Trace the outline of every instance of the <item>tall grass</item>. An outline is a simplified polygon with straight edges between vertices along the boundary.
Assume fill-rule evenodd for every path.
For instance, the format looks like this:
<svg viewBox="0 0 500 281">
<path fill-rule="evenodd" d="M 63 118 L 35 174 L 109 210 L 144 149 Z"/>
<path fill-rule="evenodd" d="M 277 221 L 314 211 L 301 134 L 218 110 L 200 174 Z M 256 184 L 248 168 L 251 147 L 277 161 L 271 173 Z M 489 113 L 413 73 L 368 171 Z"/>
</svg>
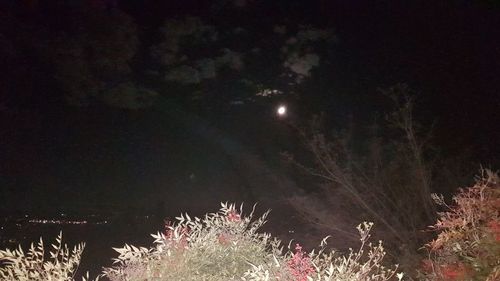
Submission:
<svg viewBox="0 0 500 281">
<path fill-rule="evenodd" d="M 62 232 L 56 237 L 56 243 L 51 245 L 51 250 L 47 252 L 41 237 L 39 241 L 36 245 L 32 243 L 27 253 L 20 247 L 14 250 L 0 250 L 0 280 L 9 281 L 67 281 L 74 280 L 74 276 L 78 268 L 85 244 L 81 243 L 77 245 L 70 250 L 67 245 L 62 243 Z M 87 275 L 83 280 L 89 279 Z"/>
</svg>

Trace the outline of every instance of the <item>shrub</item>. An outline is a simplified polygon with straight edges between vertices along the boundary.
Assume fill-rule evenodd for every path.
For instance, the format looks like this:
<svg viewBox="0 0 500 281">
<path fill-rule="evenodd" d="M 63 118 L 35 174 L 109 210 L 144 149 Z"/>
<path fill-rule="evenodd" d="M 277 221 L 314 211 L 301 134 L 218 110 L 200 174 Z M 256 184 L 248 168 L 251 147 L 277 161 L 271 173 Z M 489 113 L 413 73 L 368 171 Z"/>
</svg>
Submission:
<svg viewBox="0 0 500 281">
<path fill-rule="evenodd" d="M 234 205 L 222 204 L 221 210 L 217 213 L 207 214 L 203 219 L 190 217 L 187 213 L 178 217 L 178 223 L 174 225 L 167 222 L 165 232 L 153 234 L 155 246 L 150 249 L 128 245 L 122 248 L 115 249 L 120 255 L 115 259 L 116 267 L 104 269 L 104 275 L 111 280 L 141 280 L 152 278 L 159 280 L 227 280 L 235 276 L 241 276 L 249 267 L 248 263 L 261 264 L 269 261 L 272 254 L 278 254 L 278 240 L 272 240 L 268 234 L 259 234 L 255 231 L 264 223 L 267 213 L 257 220 L 251 222 L 252 213 L 248 218 L 241 217 Z M 268 246 L 271 252 L 267 251 Z"/>
<path fill-rule="evenodd" d="M 32 243 L 27 253 L 24 252 L 20 245 L 17 250 L 0 250 L 0 276 L 0 280 L 11 281 L 25 281 L 29 280 L 36 281 L 48 281 L 55 280 L 59 281 L 74 280 L 74 275 L 78 268 L 85 244 L 81 243 L 77 245 L 70 251 L 67 245 L 62 243 L 62 232 L 56 237 L 56 243 L 51 245 L 52 250 L 49 253 L 49 258 L 45 259 L 46 254 L 42 237 L 39 241 L 36 246 Z M 88 280 L 88 276 L 84 280 Z"/>
<path fill-rule="evenodd" d="M 314 250 L 308 254 L 304 253 L 300 245 L 296 243 L 295 253 L 289 252 L 284 257 L 286 263 L 280 263 L 276 262 L 275 267 L 283 270 L 273 277 L 269 274 L 269 270 L 261 266 L 252 266 L 252 270 L 246 272 L 244 276 L 251 276 L 247 279 L 243 277 L 243 280 L 253 280 L 257 281 L 270 280 L 319 281 L 381 281 L 397 279 L 402 281 L 403 273 L 396 273 L 396 269 L 390 269 L 381 265 L 385 254 L 381 241 L 376 245 L 367 243 L 370 237 L 370 230 L 374 224 L 364 222 L 357 227 L 360 235 L 361 245 L 357 251 L 350 250 L 349 255 L 339 255 L 335 251 L 325 252 L 326 238 L 321 242 L 319 251 L 315 254 Z M 287 273 L 285 279 L 282 272 Z"/>
<path fill-rule="evenodd" d="M 103 275 L 113 281 L 130 280 L 249 280 L 257 281 L 272 280 L 292 280 L 296 281 L 315 280 L 361 281 L 368 280 L 380 281 L 395 278 L 395 270 L 384 268 L 381 263 L 385 253 L 381 244 L 376 245 L 368 244 L 369 234 L 372 224 L 364 223 L 358 227 L 362 243 L 358 251 L 352 251 L 346 256 L 339 256 L 335 251 L 325 252 L 326 239 L 322 242 L 319 252 L 305 253 L 297 243 L 294 251 L 283 252 L 282 242 L 266 233 L 256 232 L 265 222 L 268 212 L 256 220 L 252 220 L 253 210 L 247 218 L 242 216 L 242 207 L 238 211 L 233 204 L 223 204 L 219 212 L 207 214 L 203 219 L 190 218 L 188 214 L 179 216 L 177 224 L 167 224 L 164 232 L 152 235 L 155 239 L 153 248 L 147 248 L 128 245 L 115 249 L 119 254 L 114 267 L 104 269 Z M 403 275 L 398 274 L 400 280 Z"/>
<path fill-rule="evenodd" d="M 429 254 L 428 259 L 423 261 L 422 270 L 422 277 L 428 280 L 486 280 L 491 281 L 500 279 L 500 182 L 498 176 L 490 171 L 484 170 L 481 177 L 474 186 L 459 190 L 458 194 L 453 197 L 453 206 L 448 206 L 442 196 L 435 196 L 436 202 L 448 210 L 439 214 L 439 220 L 431 228 L 439 232 L 438 237 L 426 245 Z"/>
</svg>

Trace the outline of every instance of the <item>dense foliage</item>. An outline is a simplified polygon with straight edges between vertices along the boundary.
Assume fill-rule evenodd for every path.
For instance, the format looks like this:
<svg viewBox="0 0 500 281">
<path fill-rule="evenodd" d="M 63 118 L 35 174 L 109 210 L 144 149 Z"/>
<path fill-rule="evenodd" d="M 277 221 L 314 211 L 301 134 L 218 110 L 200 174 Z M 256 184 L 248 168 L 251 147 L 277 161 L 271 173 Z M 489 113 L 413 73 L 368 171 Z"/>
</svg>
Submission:
<svg viewBox="0 0 500 281">
<path fill-rule="evenodd" d="M 453 198 L 453 205 L 447 205 L 443 197 L 434 197 L 440 206 L 444 207 L 445 211 L 440 213 L 436 224 L 430 228 L 439 232 L 437 238 L 425 245 L 430 255 L 423 262 L 423 274 L 426 280 L 486 280 L 491 281 L 500 279 L 500 182 L 497 175 L 485 169 L 482 176 L 474 186 L 460 190 Z"/>
</svg>

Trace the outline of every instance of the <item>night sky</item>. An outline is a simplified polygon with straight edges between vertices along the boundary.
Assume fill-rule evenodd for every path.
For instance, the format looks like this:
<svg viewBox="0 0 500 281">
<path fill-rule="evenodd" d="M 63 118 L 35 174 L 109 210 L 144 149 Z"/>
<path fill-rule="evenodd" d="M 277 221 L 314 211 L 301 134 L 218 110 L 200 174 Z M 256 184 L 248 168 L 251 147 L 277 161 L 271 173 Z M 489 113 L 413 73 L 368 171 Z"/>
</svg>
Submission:
<svg viewBox="0 0 500 281">
<path fill-rule="evenodd" d="M 481 165 L 498 170 L 500 155 L 500 5 L 495 1 L 275 1 L 253 0 L 173 1 L 82 0 L 78 1 L 10 0 L 0 2 L 0 179 L 1 213 L 14 217 L 26 213 L 36 216 L 70 213 L 87 215 L 113 213 L 171 215 L 184 211 L 203 212 L 217 207 L 220 201 L 243 200 L 273 204 L 270 198 L 293 191 L 284 183 L 274 192 L 272 174 L 286 178 L 294 188 L 308 189 L 314 181 L 289 174 L 289 168 L 281 162 L 280 152 L 288 151 L 300 157 L 304 151 L 295 128 L 306 125 L 313 115 L 324 113 L 328 130 L 342 130 L 352 123 L 362 135 L 374 120 L 383 121 L 392 104 L 378 91 L 400 83 L 406 83 L 416 98 L 415 117 L 425 129 L 432 128 L 432 154 L 438 154 L 442 161 L 435 164 L 456 163 L 473 175 Z M 288 106 L 286 116 L 277 116 L 275 111 L 278 105 Z"/>
</svg>

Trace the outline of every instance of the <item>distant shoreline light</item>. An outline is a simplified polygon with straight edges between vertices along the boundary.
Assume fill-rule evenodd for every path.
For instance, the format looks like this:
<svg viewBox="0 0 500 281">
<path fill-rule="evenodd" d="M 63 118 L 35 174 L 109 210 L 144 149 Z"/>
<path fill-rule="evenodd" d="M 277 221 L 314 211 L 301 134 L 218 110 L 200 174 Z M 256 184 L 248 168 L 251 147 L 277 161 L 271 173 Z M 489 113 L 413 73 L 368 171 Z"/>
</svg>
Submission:
<svg viewBox="0 0 500 281">
<path fill-rule="evenodd" d="M 67 220 L 47 219 L 31 219 L 27 222 L 34 224 L 45 224 L 64 225 L 74 225 L 93 224 L 99 225 L 102 224 L 106 224 L 109 222 L 105 220 L 104 221 L 100 221 L 89 223 L 88 221 L 84 220 Z"/>
</svg>

